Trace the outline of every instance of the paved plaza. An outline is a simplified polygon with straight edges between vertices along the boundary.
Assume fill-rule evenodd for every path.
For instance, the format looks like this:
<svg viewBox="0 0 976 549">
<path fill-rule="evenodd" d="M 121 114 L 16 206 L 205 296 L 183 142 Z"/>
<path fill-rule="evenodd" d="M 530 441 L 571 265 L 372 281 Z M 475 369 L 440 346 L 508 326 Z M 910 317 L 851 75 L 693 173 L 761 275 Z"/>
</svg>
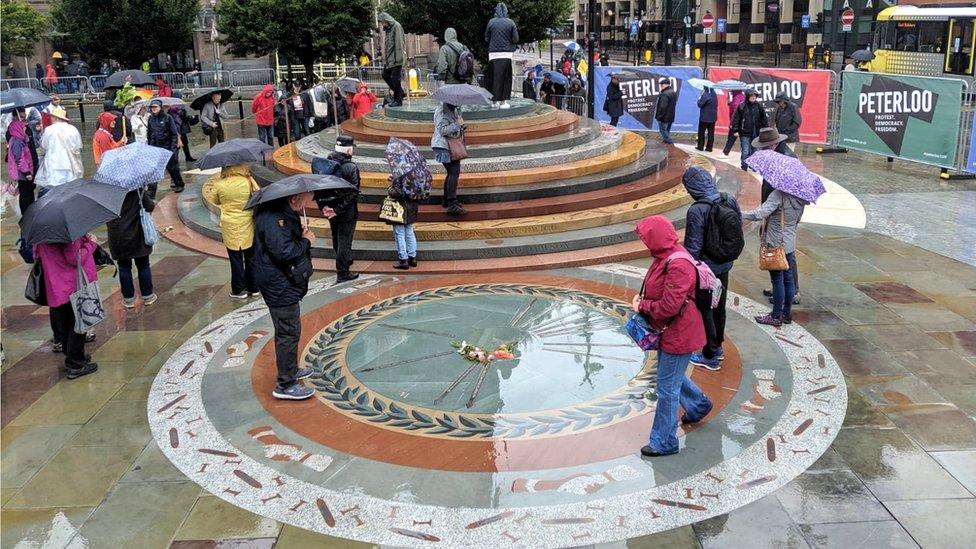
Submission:
<svg viewBox="0 0 976 549">
<path fill-rule="evenodd" d="M 525 105 L 524 148 L 493 136 L 502 120 L 473 122 L 486 142 L 470 159 L 471 184 L 460 183 L 470 219 L 445 219 L 437 206 L 421 206 L 420 269 L 394 272 L 387 227 L 376 220 L 383 150 L 369 139 L 422 121 L 378 119 L 346 128 L 359 139 L 365 200 L 353 250 L 360 279 L 336 285 L 326 221 L 309 217 L 319 237 L 311 291 L 302 304 L 301 363 L 312 368 L 314 398 L 298 403 L 271 399 L 275 379 L 273 327 L 262 299 L 233 300 L 206 176 L 194 176 L 182 196 L 163 191 L 155 217 L 164 237 L 150 255 L 158 303 L 126 310 L 110 267 L 98 273 L 108 315 L 88 348 L 100 370 L 76 381 L 64 379 L 63 357 L 52 352 L 47 311 L 23 299 L 28 269 L 16 254 L 17 216 L 5 213 L 2 223 L 2 488 L 0 517 L 3 547 L 571 547 L 968 547 L 976 539 L 976 183 L 939 180 L 937 169 L 860 153 L 818 155 L 811 144 L 796 147 L 801 160 L 824 180 L 829 192 L 805 217 L 797 235 L 801 301 L 789 326 L 759 326 L 751 318 L 767 311 L 768 276 L 757 267 L 758 227 L 747 223 L 745 251 L 731 272 L 726 360 L 718 372 L 696 368 L 690 376 L 716 404 L 702 423 L 680 428 L 680 454 L 665 458 L 641 458 L 656 404 L 655 359 L 633 346 L 622 327 L 650 260 L 632 232 L 637 218 L 660 212 L 681 228 L 688 200 L 679 183 L 687 166 L 702 166 L 747 210 L 759 206 L 760 178 L 738 169 L 738 158 L 696 151 L 687 135 L 665 148 L 657 135 L 621 132 Z M 275 153 L 274 162 L 253 171 L 260 184 L 305 168 L 318 148 L 336 138 L 326 131 Z M 467 362 L 454 349 L 458 341 L 479 345 L 518 343 L 517 358 L 485 364 Z M 254 125 L 233 123 L 230 137 L 253 137 Z M 494 207 L 491 194 L 509 197 Z"/>
</svg>

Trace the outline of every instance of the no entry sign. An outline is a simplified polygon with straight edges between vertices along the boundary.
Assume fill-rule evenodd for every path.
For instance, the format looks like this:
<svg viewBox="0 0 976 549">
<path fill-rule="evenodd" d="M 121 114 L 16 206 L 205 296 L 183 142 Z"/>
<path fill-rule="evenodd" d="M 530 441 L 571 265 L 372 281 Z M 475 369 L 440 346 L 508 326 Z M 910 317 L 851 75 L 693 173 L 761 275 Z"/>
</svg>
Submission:
<svg viewBox="0 0 976 549">
<path fill-rule="evenodd" d="M 714 23 L 714 18 L 711 13 L 706 13 L 702 18 L 701 23 L 703 27 L 708 28 L 712 27 Z"/>
<path fill-rule="evenodd" d="M 852 25 L 855 19 L 855 14 L 853 10 L 848 8 L 842 12 L 841 17 L 841 21 L 843 25 L 843 31 L 848 32 L 852 30 Z"/>
</svg>

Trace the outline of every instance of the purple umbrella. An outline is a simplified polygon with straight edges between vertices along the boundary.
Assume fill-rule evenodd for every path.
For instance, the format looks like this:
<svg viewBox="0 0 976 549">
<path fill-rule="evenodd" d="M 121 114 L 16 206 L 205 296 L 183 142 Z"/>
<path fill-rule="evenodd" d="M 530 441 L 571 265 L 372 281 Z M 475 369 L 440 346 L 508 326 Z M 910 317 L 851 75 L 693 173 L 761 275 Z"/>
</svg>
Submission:
<svg viewBox="0 0 976 549">
<path fill-rule="evenodd" d="M 799 159 L 778 153 L 773 150 L 767 149 L 755 152 L 745 160 L 746 164 L 757 172 L 774 188 L 811 203 L 815 202 L 826 190 L 820 178 L 806 167 Z"/>
</svg>

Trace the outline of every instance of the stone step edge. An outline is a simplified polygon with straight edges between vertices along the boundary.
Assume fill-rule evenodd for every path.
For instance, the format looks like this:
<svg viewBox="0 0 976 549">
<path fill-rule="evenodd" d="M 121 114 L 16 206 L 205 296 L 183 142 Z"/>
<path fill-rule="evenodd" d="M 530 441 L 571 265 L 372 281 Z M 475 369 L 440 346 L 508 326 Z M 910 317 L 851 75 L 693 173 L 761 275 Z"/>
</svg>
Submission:
<svg viewBox="0 0 976 549">
<path fill-rule="evenodd" d="M 466 142 L 472 145 L 497 143 L 532 139 L 540 137 L 557 135 L 563 132 L 571 130 L 577 127 L 581 119 L 574 114 L 559 110 L 554 120 L 529 128 L 523 128 L 518 132 L 507 130 L 469 131 L 466 135 Z M 412 132 L 377 130 L 363 126 L 358 120 L 346 121 L 341 125 L 343 133 L 350 135 L 358 141 L 384 144 L 393 136 L 407 140 L 419 146 L 424 146 L 429 144 L 432 131 Z"/>
<path fill-rule="evenodd" d="M 546 105 L 541 105 L 550 108 L 537 110 L 528 114 L 497 119 L 490 119 L 466 121 L 470 131 L 488 131 L 503 130 L 510 131 L 533 126 L 548 122 L 555 119 L 558 111 L 553 107 Z M 400 119 L 394 119 L 379 115 L 374 111 L 360 119 L 364 127 L 379 130 L 409 133 L 432 132 L 434 127 L 433 121 L 411 121 Z"/>
</svg>

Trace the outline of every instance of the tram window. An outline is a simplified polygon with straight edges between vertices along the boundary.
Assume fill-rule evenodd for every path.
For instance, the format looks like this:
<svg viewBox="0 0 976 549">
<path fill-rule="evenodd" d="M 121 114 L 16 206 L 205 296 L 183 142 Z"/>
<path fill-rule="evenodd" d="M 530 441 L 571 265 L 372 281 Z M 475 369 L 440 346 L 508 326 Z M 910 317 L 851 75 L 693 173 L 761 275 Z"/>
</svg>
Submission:
<svg viewBox="0 0 976 549">
<path fill-rule="evenodd" d="M 882 50 L 880 49 L 890 50 L 894 48 L 894 42 L 895 28 L 893 22 L 878 22 L 875 29 L 874 46 L 874 50 Z"/>
<path fill-rule="evenodd" d="M 918 39 L 918 25 L 916 22 L 898 21 L 896 28 L 896 32 L 895 49 L 899 51 L 917 51 Z"/>
<path fill-rule="evenodd" d="M 945 49 L 946 22 L 928 21 L 926 22 L 920 22 L 918 26 L 919 32 L 918 36 L 919 52 L 936 53 L 943 53 Z"/>
</svg>

